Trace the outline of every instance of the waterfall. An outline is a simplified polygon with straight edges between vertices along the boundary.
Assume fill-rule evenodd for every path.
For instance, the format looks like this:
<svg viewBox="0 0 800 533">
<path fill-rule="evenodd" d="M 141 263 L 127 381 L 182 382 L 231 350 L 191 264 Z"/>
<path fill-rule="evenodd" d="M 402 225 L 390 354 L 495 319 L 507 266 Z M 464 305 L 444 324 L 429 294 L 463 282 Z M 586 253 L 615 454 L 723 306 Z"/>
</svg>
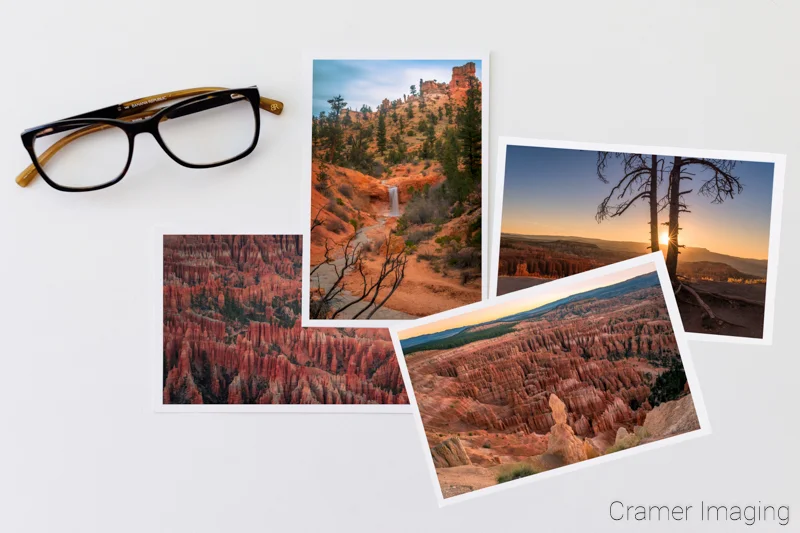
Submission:
<svg viewBox="0 0 800 533">
<path fill-rule="evenodd" d="M 397 187 L 393 186 L 388 188 L 390 208 L 389 216 L 394 217 L 400 216 L 399 210 L 398 193 Z"/>
</svg>

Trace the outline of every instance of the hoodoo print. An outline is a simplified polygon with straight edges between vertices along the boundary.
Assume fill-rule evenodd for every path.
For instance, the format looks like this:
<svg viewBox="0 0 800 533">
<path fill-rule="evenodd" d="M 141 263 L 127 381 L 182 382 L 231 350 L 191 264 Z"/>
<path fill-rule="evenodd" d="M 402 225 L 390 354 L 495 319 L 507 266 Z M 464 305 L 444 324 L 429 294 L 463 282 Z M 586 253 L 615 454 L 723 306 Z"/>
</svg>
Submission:
<svg viewBox="0 0 800 533">
<path fill-rule="evenodd" d="M 549 296 L 511 301 L 398 332 L 405 361 L 443 497 L 448 498 L 701 429 L 657 271 L 652 262 L 597 278 Z"/>
<path fill-rule="evenodd" d="M 300 317 L 301 285 L 301 237 L 296 235 L 164 235 L 163 245 L 163 404 L 399 404 L 408 402 L 388 332 L 383 329 L 302 328 Z"/>
</svg>

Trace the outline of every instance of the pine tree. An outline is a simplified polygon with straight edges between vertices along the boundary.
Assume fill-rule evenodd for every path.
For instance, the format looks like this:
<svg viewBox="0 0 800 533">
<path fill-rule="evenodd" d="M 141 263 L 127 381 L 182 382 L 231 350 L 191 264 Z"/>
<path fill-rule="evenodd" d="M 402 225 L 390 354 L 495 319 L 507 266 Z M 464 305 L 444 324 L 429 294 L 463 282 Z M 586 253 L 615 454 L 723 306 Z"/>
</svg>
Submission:
<svg viewBox="0 0 800 533">
<path fill-rule="evenodd" d="M 384 154 L 386 147 L 387 141 L 386 136 L 386 132 L 385 115 L 382 111 L 379 114 L 377 130 L 377 148 L 379 153 Z"/>
<path fill-rule="evenodd" d="M 461 146 L 461 155 L 466 173 L 474 183 L 479 183 L 481 179 L 482 157 L 482 136 L 481 95 L 475 78 L 470 78 L 464 106 L 460 110 L 457 117 L 458 136 Z"/>
<path fill-rule="evenodd" d="M 414 114 L 413 113 L 413 101 L 409 101 L 407 107 L 407 117 L 409 120 L 413 119 Z"/>
<path fill-rule="evenodd" d="M 435 147 L 436 141 L 435 130 L 433 126 L 429 125 L 425 131 L 425 139 L 422 146 L 421 153 L 421 157 L 424 159 L 432 159 L 435 154 Z"/>
<path fill-rule="evenodd" d="M 454 128 L 447 128 L 443 135 L 442 141 L 440 147 L 439 159 L 446 179 L 446 188 L 453 201 L 462 201 L 466 199 L 472 188 L 469 177 L 459 169 L 459 157 L 460 153 L 459 138 L 458 134 Z"/>
<path fill-rule="evenodd" d="M 397 164 L 405 162 L 407 158 L 407 146 L 398 133 L 392 136 L 393 149 L 390 151 L 389 158 L 390 163 Z"/>
<path fill-rule="evenodd" d="M 348 104 L 340 94 L 326 101 L 331 105 L 331 110 L 327 118 L 327 138 L 328 160 L 331 162 L 336 162 L 340 160 L 342 145 L 343 130 L 340 124 L 340 113 Z"/>
</svg>

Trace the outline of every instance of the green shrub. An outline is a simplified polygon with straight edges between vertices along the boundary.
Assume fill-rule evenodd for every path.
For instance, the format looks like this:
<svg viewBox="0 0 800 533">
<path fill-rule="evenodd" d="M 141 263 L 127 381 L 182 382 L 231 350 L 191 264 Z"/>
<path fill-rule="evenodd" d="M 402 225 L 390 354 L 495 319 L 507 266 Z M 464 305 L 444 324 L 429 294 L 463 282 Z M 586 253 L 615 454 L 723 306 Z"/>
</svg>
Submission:
<svg viewBox="0 0 800 533">
<path fill-rule="evenodd" d="M 337 205 L 342 206 L 344 206 L 344 200 L 343 202 L 342 198 L 336 198 L 336 201 Z"/>
<path fill-rule="evenodd" d="M 325 225 L 328 230 L 338 234 L 344 231 L 345 227 L 344 223 L 340 219 L 336 218 L 333 218 L 326 221 Z"/>
<path fill-rule="evenodd" d="M 481 248 L 482 244 L 482 237 L 481 230 L 479 229 L 471 234 L 467 244 L 476 248 Z"/>
<path fill-rule="evenodd" d="M 497 478 L 497 483 L 503 483 L 536 474 L 537 473 L 532 467 L 527 465 L 522 465 L 524 466 L 519 466 L 505 473 L 500 474 Z"/>
<path fill-rule="evenodd" d="M 435 191 L 431 191 L 428 195 L 420 194 L 413 196 L 406 205 L 404 217 L 410 224 L 427 224 L 445 218 L 447 215 L 448 207 L 446 201 Z"/>
<path fill-rule="evenodd" d="M 343 183 L 338 186 L 338 190 L 345 198 L 352 199 L 354 192 L 352 185 L 348 183 Z"/>
<path fill-rule="evenodd" d="M 488 441 L 487 441 L 483 443 L 482 447 L 486 449 L 490 449 L 492 447 L 490 442 Z"/>
<path fill-rule="evenodd" d="M 481 256 L 479 252 L 473 248 L 465 248 L 461 249 L 454 249 L 449 252 L 446 257 L 446 260 L 449 265 L 458 268 L 475 268 L 481 266 Z"/>
<path fill-rule="evenodd" d="M 617 442 L 606 450 L 606 454 L 614 453 L 620 451 L 631 448 L 637 446 L 641 442 L 641 438 L 637 435 L 632 432 L 625 437 Z"/>
<path fill-rule="evenodd" d="M 406 238 L 406 243 L 416 244 L 429 238 L 435 234 L 433 229 L 423 229 L 409 232 Z"/>
<path fill-rule="evenodd" d="M 345 209 L 337 202 L 330 200 L 327 206 L 327 210 L 339 218 L 343 221 L 349 223 L 350 217 Z"/>
</svg>

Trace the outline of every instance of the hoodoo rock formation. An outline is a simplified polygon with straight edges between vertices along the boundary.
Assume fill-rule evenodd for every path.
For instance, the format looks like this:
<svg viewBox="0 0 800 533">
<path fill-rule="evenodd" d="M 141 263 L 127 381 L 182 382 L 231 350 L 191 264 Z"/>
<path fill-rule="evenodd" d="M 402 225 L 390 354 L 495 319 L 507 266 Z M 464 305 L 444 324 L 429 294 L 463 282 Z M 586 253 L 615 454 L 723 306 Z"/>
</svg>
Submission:
<svg viewBox="0 0 800 533">
<path fill-rule="evenodd" d="M 430 96 L 436 94 L 448 94 L 448 84 L 443 82 L 438 82 L 435 80 L 429 80 L 427 81 L 423 81 L 421 88 L 425 96 Z"/>
<path fill-rule="evenodd" d="M 459 438 L 456 437 L 446 440 L 432 448 L 431 453 L 433 458 L 434 464 L 437 468 L 442 467 L 452 467 L 466 465 L 470 465 L 471 462 Z"/>
<path fill-rule="evenodd" d="M 163 403 L 357 404 L 366 403 L 387 404 L 408 402 L 388 332 L 384 330 L 361 330 L 326 328 L 303 328 L 300 324 L 301 278 L 301 236 L 229 236 L 194 235 L 190 236 L 164 236 L 163 337 Z"/>
<path fill-rule="evenodd" d="M 473 62 L 468 62 L 464 66 L 453 67 L 451 82 L 448 85 L 448 91 L 451 99 L 458 101 L 462 100 L 465 96 L 468 88 L 471 81 L 476 79 L 476 64 Z"/>
<path fill-rule="evenodd" d="M 550 429 L 547 453 L 554 455 L 562 459 L 567 465 L 587 459 L 587 453 L 582 440 L 575 436 L 575 432 L 567 423 L 566 405 L 554 394 L 550 394 L 549 405 L 552 411 L 552 416 L 554 420 L 554 424 Z"/>
</svg>

